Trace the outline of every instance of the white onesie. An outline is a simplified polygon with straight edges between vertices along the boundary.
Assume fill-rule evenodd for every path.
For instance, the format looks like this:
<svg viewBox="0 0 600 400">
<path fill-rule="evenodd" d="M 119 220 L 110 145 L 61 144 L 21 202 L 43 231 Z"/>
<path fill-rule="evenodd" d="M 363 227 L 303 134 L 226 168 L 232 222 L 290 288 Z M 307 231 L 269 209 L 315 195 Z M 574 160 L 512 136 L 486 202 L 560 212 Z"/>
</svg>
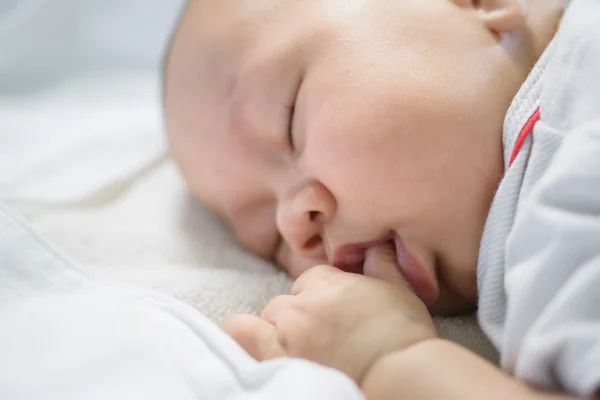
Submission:
<svg viewBox="0 0 600 400">
<path fill-rule="evenodd" d="M 502 366 L 518 378 L 547 388 L 560 389 L 579 395 L 589 395 L 600 389 L 600 3 L 596 0 L 572 0 L 567 8 L 558 32 L 513 101 L 505 120 L 503 139 L 506 172 L 494 200 L 484 229 L 478 265 L 479 317 L 482 327 L 500 351 Z M 514 151 L 514 163 L 510 162 Z"/>
</svg>

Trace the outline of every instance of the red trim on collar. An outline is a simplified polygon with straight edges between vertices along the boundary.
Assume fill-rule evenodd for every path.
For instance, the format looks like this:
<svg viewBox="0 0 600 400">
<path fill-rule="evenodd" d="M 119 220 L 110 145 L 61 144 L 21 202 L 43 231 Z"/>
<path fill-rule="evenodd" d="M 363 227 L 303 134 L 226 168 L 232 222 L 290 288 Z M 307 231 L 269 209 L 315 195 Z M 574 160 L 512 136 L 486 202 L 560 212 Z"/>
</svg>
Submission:
<svg viewBox="0 0 600 400">
<path fill-rule="evenodd" d="M 533 115 L 529 119 L 522 129 L 516 140 L 509 162 L 509 168 L 516 158 L 518 153 L 527 137 L 529 136 L 532 131 L 534 126 L 538 121 L 540 117 L 540 110 L 538 106 Z"/>
</svg>

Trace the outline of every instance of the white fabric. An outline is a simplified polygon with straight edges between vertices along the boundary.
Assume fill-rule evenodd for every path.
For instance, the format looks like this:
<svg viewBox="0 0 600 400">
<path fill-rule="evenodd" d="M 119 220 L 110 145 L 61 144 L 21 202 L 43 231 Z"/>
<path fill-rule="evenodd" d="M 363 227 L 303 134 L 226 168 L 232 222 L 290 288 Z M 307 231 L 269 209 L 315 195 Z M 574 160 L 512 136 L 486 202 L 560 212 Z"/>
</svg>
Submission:
<svg viewBox="0 0 600 400">
<path fill-rule="evenodd" d="M 123 71 L 155 71 L 163 53 L 170 29 L 185 0 L 1 0 L 0 5 L 0 88 L 0 93 L 23 93 L 51 85 L 58 81 L 78 75 L 114 70 Z"/>
<path fill-rule="evenodd" d="M 40 199 L 47 203 L 77 202 L 118 180 L 127 180 L 159 160 L 166 152 L 165 140 L 156 126 L 160 123 L 160 116 L 157 85 L 160 60 L 172 26 L 184 0 L 20 0 L 1 3 L 0 10 L 0 136 L 4 150 L 0 162 L 0 196 L 24 202 Z"/>
<path fill-rule="evenodd" d="M 160 122 L 160 112 L 154 86 L 157 82 L 154 75 L 149 73 L 114 73 L 102 77 L 84 76 L 72 80 L 34 96 L 0 96 L 0 137 L 4 150 L 0 159 L 0 196 L 7 200 L 29 203 L 62 204 L 80 201 L 92 195 L 99 195 L 103 188 L 120 181 L 127 181 L 162 159 L 167 151 L 164 136 L 156 128 Z"/>
<path fill-rule="evenodd" d="M 538 105 L 541 117 L 512 166 L 508 169 L 495 198 L 484 232 L 478 275 L 480 295 L 479 315 L 483 327 L 501 351 L 502 365 L 519 378 L 552 389 L 562 389 L 578 395 L 591 395 L 600 388 L 600 110 L 599 105 L 600 77 L 600 5 L 596 0 L 571 0 L 556 37 L 513 102 L 505 123 L 505 157 L 509 155 L 519 131 Z"/>
<path fill-rule="evenodd" d="M 288 399 L 357 400 L 363 399 L 356 385 L 342 373 L 302 360 L 282 359 L 261 363 L 255 361 L 200 313 L 180 302 L 147 290 L 97 283 L 78 271 L 68 260 L 51 249 L 6 208 L 0 204 L 0 351 L 0 398 L 15 400 L 46 399 L 52 400 L 81 399 L 191 399 L 260 399 L 270 400 Z"/>
</svg>

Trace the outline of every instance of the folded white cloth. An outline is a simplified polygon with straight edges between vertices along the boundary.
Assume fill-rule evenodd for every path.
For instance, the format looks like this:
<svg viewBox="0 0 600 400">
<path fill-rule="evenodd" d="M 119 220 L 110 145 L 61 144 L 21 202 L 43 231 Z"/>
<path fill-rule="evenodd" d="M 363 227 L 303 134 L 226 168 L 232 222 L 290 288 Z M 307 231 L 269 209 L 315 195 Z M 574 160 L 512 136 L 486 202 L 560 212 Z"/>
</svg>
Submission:
<svg viewBox="0 0 600 400">
<path fill-rule="evenodd" d="M 98 283 L 77 269 L 69 260 L 52 249 L 7 208 L 0 203 L 0 342 L 0 398 L 16 400 L 144 399 L 209 399 L 213 400 L 256 399 L 272 400 L 287 399 L 344 400 L 363 399 L 355 383 L 342 373 L 303 360 L 281 359 L 263 363 L 256 362 L 233 341 L 201 314 L 183 303 L 148 290 Z"/>
</svg>

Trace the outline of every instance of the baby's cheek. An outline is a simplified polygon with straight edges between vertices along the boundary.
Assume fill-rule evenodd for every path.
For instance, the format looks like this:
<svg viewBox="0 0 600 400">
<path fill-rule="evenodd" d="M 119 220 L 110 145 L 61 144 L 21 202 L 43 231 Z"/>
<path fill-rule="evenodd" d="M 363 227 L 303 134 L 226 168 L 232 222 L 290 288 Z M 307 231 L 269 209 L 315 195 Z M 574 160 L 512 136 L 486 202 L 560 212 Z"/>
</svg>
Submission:
<svg viewBox="0 0 600 400">
<path fill-rule="evenodd" d="M 350 146 L 351 142 L 347 146 L 342 146 L 329 159 L 327 164 L 320 168 L 324 183 L 336 196 L 343 197 L 344 202 L 361 203 L 367 201 L 373 206 L 373 199 L 384 197 L 389 193 L 393 192 L 398 182 L 402 178 L 400 164 L 400 152 L 393 152 L 391 143 L 386 149 L 379 146 L 373 146 L 368 143 L 360 143 L 355 146 Z"/>
</svg>

